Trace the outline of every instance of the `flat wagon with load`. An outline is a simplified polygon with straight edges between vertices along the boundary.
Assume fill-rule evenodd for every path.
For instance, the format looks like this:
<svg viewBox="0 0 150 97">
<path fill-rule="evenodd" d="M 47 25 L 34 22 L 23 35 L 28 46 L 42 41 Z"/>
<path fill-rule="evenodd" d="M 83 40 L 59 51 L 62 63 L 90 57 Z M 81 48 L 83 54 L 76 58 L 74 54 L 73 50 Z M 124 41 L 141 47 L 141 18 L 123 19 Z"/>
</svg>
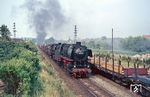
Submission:
<svg viewBox="0 0 150 97">
<path fill-rule="evenodd" d="M 112 79 L 119 83 L 124 84 L 122 85 L 130 86 L 132 84 L 140 84 L 142 87 L 142 92 L 139 92 L 143 95 L 147 97 L 150 97 L 150 79 L 149 74 L 148 72 L 149 68 L 146 68 L 145 65 L 141 67 L 139 67 L 139 64 L 134 64 L 134 66 L 133 67 L 129 67 L 129 64 L 128 67 L 126 67 L 121 64 L 121 60 L 119 58 L 118 63 L 113 63 L 113 59 L 109 60 L 111 59 L 107 56 L 106 57 L 102 57 L 99 55 L 94 55 L 89 61 L 89 63 L 93 64 L 95 69 L 97 69 L 97 73 L 101 73 L 100 74 Z"/>
</svg>

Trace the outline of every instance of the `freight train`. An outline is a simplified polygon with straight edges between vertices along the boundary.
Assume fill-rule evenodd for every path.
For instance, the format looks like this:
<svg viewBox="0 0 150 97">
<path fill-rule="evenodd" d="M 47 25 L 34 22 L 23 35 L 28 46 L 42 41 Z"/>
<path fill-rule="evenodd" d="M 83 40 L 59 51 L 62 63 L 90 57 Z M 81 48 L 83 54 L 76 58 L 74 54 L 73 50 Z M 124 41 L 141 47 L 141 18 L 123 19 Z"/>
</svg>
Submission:
<svg viewBox="0 0 150 97">
<path fill-rule="evenodd" d="M 112 65 L 107 58 L 101 58 L 100 56 L 96 57 L 95 58 L 95 54 L 92 58 L 92 51 L 85 46 L 81 45 L 81 42 L 77 42 L 76 44 L 64 44 L 66 43 L 60 44 L 62 43 L 54 44 L 50 44 L 41 46 L 41 49 L 50 57 L 57 62 L 60 66 L 61 67 L 65 68 L 66 71 L 72 76 L 76 78 L 81 77 L 88 77 L 91 73 L 95 73 L 100 74 L 107 77 L 108 78 L 114 78 L 112 79 L 120 82 L 118 83 L 120 83 L 129 87 L 130 87 L 130 85 L 138 84 L 142 85 L 142 92 L 138 92 L 144 97 L 150 97 L 150 77 L 148 77 L 148 68 L 142 67 L 144 68 L 135 68 L 123 67 L 120 62 L 117 64 Z"/>
<path fill-rule="evenodd" d="M 42 49 L 54 60 L 62 67 L 65 68 L 66 71 L 72 76 L 76 78 L 79 77 L 88 77 L 91 72 L 91 67 L 90 69 L 91 65 L 88 62 L 88 58 L 91 57 L 92 57 L 92 51 L 85 46 L 81 45 L 81 42 L 77 42 L 76 44 L 64 44 L 66 43 L 62 44 L 61 43 L 55 44 L 51 44 L 44 46 L 42 46 Z"/>
</svg>

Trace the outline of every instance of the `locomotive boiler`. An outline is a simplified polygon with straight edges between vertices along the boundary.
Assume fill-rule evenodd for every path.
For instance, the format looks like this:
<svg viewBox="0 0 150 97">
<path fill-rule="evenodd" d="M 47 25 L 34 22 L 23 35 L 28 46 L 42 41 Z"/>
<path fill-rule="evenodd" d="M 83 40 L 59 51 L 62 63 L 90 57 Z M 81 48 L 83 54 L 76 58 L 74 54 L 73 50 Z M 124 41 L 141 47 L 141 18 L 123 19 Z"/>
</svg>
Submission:
<svg viewBox="0 0 150 97">
<path fill-rule="evenodd" d="M 88 58 L 88 57 L 92 57 L 92 53 L 91 50 L 87 49 L 87 47 L 86 46 L 82 46 L 80 42 L 75 43 L 77 44 L 64 44 L 64 46 L 62 48 L 62 55 L 71 59 L 75 61 L 76 62 L 82 63 L 83 62 L 87 62 Z"/>
</svg>

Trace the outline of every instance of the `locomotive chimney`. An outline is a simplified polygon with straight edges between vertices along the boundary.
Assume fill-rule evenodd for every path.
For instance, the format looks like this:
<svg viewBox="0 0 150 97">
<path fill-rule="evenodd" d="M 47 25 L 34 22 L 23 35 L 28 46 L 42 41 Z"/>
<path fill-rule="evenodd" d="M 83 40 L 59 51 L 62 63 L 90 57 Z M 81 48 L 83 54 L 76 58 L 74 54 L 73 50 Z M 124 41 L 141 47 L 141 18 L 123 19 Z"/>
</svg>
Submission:
<svg viewBox="0 0 150 97">
<path fill-rule="evenodd" d="M 76 42 L 77 45 L 81 45 L 81 42 Z"/>
</svg>

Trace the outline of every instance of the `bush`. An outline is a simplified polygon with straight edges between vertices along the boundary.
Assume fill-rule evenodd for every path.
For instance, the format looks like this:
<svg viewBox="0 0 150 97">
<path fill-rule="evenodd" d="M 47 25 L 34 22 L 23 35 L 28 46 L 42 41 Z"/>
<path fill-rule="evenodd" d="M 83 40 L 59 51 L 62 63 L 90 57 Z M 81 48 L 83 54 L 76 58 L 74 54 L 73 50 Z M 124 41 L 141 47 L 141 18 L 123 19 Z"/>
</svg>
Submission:
<svg viewBox="0 0 150 97">
<path fill-rule="evenodd" d="M 7 97 L 11 97 L 11 95 L 15 96 L 16 97 L 33 97 L 39 94 L 42 89 L 42 83 L 39 77 L 40 68 L 39 59 L 37 54 L 37 50 L 35 46 L 32 46 L 34 45 L 30 43 L 26 43 L 22 42 L 23 43 L 5 42 L 5 41 L 0 43 L 0 56 L 2 56 L 0 59 L 0 79 L 2 79 L 5 84 L 6 88 L 5 89 L 5 96 Z"/>
</svg>

